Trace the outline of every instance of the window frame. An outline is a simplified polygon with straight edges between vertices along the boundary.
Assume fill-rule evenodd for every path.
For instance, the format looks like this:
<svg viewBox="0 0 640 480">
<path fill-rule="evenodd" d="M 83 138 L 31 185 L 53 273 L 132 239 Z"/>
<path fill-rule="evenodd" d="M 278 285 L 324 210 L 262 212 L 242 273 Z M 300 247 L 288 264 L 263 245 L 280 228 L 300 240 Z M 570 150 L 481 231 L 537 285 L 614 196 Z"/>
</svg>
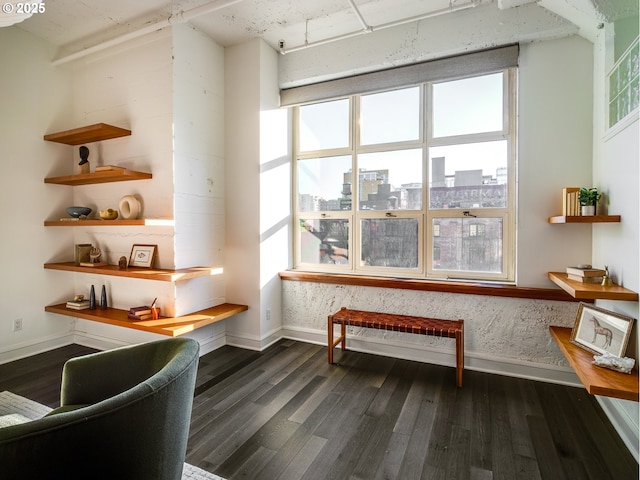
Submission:
<svg viewBox="0 0 640 480">
<path fill-rule="evenodd" d="M 299 152 L 299 136 L 300 104 L 293 107 L 293 168 L 294 254 L 294 269 L 333 273 L 431 279 L 437 280 L 458 279 L 511 282 L 515 281 L 515 259 L 516 161 L 517 140 L 516 113 L 516 89 L 517 67 L 507 67 L 483 72 L 475 72 L 470 75 L 423 82 L 417 85 L 401 85 L 379 91 L 350 95 L 311 103 L 321 103 L 337 100 L 349 99 L 349 147 L 314 151 Z M 502 271 L 498 274 L 483 272 L 433 270 L 433 237 L 430 233 L 434 218 L 466 218 L 461 208 L 430 210 L 429 201 L 430 149 L 434 147 L 497 140 L 507 140 L 507 206 L 503 208 L 478 208 L 469 213 L 480 218 L 501 218 L 503 226 L 502 249 Z M 351 156 L 351 172 L 358 172 L 357 163 L 358 156 L 365 153 L 414 149 L 422 149 L 422 210 L 361 210 L 357 175 L 352 176 L 351 211 L 323 211 L 299 212 L 298 171 L 298 161 L 309 159 L 336 156 Z M 503 72 L 503 129 L 499 131 L 437 138 L 433 138 L 432 111 L 433 84 L 493 74 Z M 372 145 L 360 145 L 360 130 L 358 126 L 360 111 L 360 100 L 363 96 L 418 86 L 420 93 L 419 138 L 415 140 Z M 360 264 L 362 235 L 360 226 L 363 219 L 384 219 L 391 218 L 415 218 L 418 223 L 417 268 L 400 268 L 367 266 Z M 348 221 L 349 238 L 348 243 L 349 259 L 346 265 L 307 263 L 301 262 L 300 239 L 300 219 L 311 220 L 343 219 Z"/>
</svg>

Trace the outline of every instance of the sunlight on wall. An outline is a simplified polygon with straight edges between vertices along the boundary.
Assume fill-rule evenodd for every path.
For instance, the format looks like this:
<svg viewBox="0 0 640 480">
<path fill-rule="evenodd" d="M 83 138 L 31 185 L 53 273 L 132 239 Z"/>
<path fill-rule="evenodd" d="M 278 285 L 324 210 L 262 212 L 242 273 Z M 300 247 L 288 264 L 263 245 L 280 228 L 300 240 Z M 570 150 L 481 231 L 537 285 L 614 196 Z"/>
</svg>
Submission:
<svg viewBox="0 0 640 480">
<path fill-rule="evenodd" d="M 291 172 L 289 151 L 288 118 L 287 110 L 281 109 L 275 109 L 261 112 L 260 177 L 260 256 L 261 260 L 260 277 L 260 289 L 264 287 L 276 277 L 279 271 L 287 268 L 290 233 L 291 211 Z"/>
</svg>

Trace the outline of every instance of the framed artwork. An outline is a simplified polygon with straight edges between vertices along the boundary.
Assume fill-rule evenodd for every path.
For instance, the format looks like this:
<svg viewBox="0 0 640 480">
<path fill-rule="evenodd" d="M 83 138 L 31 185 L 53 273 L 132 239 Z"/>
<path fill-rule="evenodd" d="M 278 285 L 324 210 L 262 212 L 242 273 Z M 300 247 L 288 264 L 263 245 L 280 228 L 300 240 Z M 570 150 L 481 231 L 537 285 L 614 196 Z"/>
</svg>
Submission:
<svg viewBox="0 0 640 480">
<path fill-rule="evenodd" d="M 154 263 L 157 251 L 157 245 L 153 245 L 133 244 L 131 252 L 129 262 L 129 267 L 148 268 L 153 268 Z"/>
<path fill-rule="evenodd" d="M 580 303 L 575 323 L 571 335 L 571 342 L 595 354 L 601 355 L 607 352 L 618 357 L 622 357 L 626 350 L 634 319 L 626 316 L 587 304 Z"/>
</svg>

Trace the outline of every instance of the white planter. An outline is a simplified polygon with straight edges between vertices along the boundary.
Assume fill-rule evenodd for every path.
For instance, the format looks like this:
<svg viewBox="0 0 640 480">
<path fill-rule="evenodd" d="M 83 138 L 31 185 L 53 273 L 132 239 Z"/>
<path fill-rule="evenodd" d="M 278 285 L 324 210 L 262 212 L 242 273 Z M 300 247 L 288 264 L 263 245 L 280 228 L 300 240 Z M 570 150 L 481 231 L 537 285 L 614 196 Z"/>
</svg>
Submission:
<svg viewBox="0 0 640 480">
<path fill-rule="evenodd" d="M 581 215 L 584 216 L 594 216 L 595 214 L 595 206 L 593 205 L 585 205 L 581 206 Z"/>
</svg>

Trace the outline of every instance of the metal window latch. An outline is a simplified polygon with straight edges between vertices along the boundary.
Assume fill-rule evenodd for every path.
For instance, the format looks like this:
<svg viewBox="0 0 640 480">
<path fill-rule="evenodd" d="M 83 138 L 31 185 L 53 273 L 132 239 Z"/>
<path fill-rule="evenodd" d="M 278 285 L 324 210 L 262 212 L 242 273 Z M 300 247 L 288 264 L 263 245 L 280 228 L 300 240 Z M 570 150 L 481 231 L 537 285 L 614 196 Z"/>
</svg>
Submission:
<svg viewBox="0 0 640 480">
<path fill-rule="evenodd" d="M 463 215 L 467 217 L 470 217 L 477 218 L 477 216 L 470 213 L 470 211 L 463 211 Z"/>
<path fill-rule="evenodd" d="M 329 216 L 325 213 L 322 213 L 321 216 L 322 218 L 326 218 Z"/>
<path fill-rule="evenodd" d="M 398 216 L 390 212 L 386 212 L 386 217 L 396 217 Z"/>
</svg>

